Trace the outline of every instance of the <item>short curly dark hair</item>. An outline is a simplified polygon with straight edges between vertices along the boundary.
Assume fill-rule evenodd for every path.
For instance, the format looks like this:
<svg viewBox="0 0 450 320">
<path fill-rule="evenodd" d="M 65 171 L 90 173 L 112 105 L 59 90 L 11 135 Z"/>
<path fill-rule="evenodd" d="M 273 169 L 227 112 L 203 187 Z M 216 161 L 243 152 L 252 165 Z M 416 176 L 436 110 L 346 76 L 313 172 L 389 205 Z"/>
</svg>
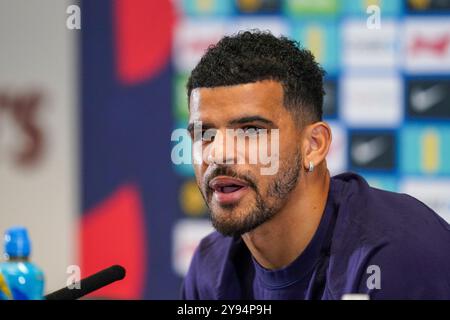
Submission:
<svg viewBox="0 0 450 320">
<path fill-rule="evenodd" d="M 266 80 L 273 80 L 278 81 L 282 84 L 284 91 L 284 106 L 296 116 L 300 123 L 321 121 L 324 94 L 323 79 L 325 72 L 315 60 L 311 52 L 301 47 L 299 43 L 282 36 L 278 38 L 267 31 L 251 30 L 224 37 L 215 45 L 211 45 L 191 73 L 187 83 L 187 90 L 188 100 L 193 89 L 204 87 L 208 88 L 249 83 Z"/>
</svg>

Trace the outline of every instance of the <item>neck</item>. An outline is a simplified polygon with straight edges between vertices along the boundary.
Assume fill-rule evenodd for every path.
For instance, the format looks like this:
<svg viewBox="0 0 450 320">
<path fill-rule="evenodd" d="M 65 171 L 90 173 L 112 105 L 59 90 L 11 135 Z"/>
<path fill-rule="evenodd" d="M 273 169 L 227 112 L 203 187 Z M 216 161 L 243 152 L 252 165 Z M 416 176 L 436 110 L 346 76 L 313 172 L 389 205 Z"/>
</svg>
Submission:
<svg viewBox="0 0 450 320">
<path fill-rule="evenodd" d="M 317 168 L 313 173 L 306 173 L 302 172 L 297 186 L 292 192 L 285 206 L 276 214 L 274 218 L 248 233 L 241 235 L 251 253 L 258 263 L 267 269 L 277 269 L 285 267 L 294 261 L 304 250 L 310 242 L 314 235 L 318 227 L 324 211 L 328 195 L 330 179 L 329 173 L 325 166 Z"/>
<path fill-rule="evenodd" d="M 12 262 L 26 262 L 28 261 L 28 257 L 10 257 L 5 261 Z"/>
</svg>

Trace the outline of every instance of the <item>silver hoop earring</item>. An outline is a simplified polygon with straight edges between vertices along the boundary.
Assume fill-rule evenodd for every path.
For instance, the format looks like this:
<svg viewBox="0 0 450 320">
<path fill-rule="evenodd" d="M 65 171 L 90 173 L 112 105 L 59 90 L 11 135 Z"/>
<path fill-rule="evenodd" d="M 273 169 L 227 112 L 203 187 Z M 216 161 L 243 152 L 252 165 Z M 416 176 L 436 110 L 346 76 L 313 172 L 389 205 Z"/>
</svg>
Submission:
<svg viewBox="0 0 450 320">
<path fill-rule="evenodd" d="M 308 171 L 311 172 L 313 172 L 314 168 L 314 163 L 311 161 L 309 161 L 309 167 Z"/>
</svg>

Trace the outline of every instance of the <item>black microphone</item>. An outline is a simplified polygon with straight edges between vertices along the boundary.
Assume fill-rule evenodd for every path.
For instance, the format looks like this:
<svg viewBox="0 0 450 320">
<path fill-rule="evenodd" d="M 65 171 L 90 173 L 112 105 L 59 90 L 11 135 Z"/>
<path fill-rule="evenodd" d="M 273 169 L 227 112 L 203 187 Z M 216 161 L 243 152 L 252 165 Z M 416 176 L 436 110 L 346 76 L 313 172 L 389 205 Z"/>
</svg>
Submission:
<svg viewBox="0 0 450 320">
<path fill-rule="evenodd" d="M 78 283 L 73 284 L 74 288 L 72 290 L 68 287 L 63 288 L 59 290 L 49 294 L 44 297 L 47 300 L 74 300 L 79 298 L 103 287 L 112 283 L 116 281 L 121 280 L 125 277 L 126 271 L 122 266 L 118 265 L 114 265 L 83 279 Z M 77 289 L 78 286 L 81 289 Z"/>
</svg>

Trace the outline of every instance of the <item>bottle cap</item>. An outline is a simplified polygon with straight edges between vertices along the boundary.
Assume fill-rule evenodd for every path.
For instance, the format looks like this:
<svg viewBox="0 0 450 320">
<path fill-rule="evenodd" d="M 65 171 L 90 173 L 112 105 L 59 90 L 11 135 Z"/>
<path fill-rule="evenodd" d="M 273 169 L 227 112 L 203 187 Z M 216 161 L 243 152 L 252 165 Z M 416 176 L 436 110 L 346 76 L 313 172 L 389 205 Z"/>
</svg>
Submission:
<svg viewBox="0 0 450 320">
<path fill-rule="evenodd" d="M 26 228 L 19 226 L 13 227 L 6 230 L 4 237 L 4 253 L 9 257 L 28 257 L 30 253 L 30 242 L 27 230 Z"/>
</svg>

